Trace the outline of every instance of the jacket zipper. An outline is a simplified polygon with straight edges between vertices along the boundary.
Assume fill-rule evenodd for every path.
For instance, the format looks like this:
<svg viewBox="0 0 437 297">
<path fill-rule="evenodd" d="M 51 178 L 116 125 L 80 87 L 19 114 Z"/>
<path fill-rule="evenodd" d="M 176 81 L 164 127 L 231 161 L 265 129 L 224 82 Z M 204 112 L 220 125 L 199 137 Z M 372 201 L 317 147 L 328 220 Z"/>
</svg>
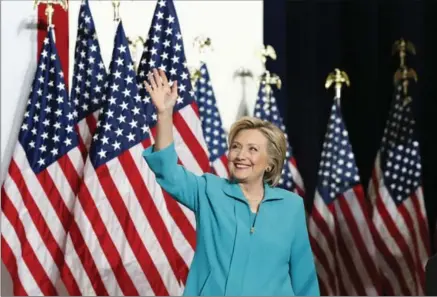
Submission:
<svg viewBox="0 0 437 297">
<path fill-rule="evenodd" d="M 250 233 L 252 236 L 255 232 L 255 226 L 257 218 L 260 212 L 261 206 L 264 202 L 264 198 L 263 201 L 262 200 L 258 207 L 258 211 L 256 212 L 255 217 L 252 223 L 251 224 Z M 250 208 L 250 205 L 248 204 L 247 203 L 249 212 L 249 217 L 251 217 L 251 212 L 252 212 Z"/>
</svg>

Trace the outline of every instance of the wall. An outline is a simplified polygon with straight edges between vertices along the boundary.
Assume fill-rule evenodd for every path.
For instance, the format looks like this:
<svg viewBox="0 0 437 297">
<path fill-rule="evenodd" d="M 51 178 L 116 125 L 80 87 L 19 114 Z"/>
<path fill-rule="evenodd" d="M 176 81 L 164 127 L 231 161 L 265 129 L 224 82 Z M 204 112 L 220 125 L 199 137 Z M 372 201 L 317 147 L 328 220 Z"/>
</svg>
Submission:
<svg viewBox="0 0 437 297">
<path fill-rule="evenodd" d="M 263 42 L 263 1 L 179 1 L 175 0 L 175 4 L 184 41 L 184 45 L 188 64 L 194 66 L 199 63 L 199 56 L 193 45 L 194 38 L 200 35 L 211 37 L 214 51 L 205 56 L 225 129 L 229 128 L 240 112 L 243 90 L 240 79 L 234 77 L 235 71 L 241 67 L 247 67 L 257 76 L 262 72 L 262 65 L 258 54 Z M 1 181 L 3 181 L 17 136 L 22 117 L 24 106 L 28 96 L 36 65 L 37 49 L 36 18 L 37 12 L 33 6 L 33 1 L 1 0 L 1 78 Z M 155 8 L 155 1 L 121 1 L 120 13 L 127 36 L 134 38 L 139 35 L 146 38 Z M 102 1 L 90 0 L 90 6 L 95 22 L 104 61 L 108 68 L 110 61 L 115 30 L 113 19 L 113 10 L 111 1 Z M 69 67 L 70 85 L 72 76 L 78 13 L 81 1 L 69 1 L 70 63 Z M 253 109 L 257 91 L 257 84 L 255 80 L 249 80 L 245 87 L 247 108 L 250 113 Z M 9 278 L 2 265 L 2 295 L 12 295 Z"/>
</svg>

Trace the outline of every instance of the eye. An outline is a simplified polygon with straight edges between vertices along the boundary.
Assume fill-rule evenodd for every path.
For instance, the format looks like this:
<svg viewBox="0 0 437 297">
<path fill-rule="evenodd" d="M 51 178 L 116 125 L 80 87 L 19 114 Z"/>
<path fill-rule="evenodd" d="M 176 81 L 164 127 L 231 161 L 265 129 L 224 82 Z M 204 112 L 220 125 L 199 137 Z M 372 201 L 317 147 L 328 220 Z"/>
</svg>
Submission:
<svg viewBox="0 0 437 297">
<path fill-rule="evenodd" d="M 259 150 L 257 148 L 253 147 L 251 147 L 250 150 L 253 151 L 257 152 Z"/>
<path fill-rule="evenodd" d="M 235 149 L 239 147 L 238 146 L 237 144 L 232 144 L 231 147 L 231 149 Z"/>
</svg>

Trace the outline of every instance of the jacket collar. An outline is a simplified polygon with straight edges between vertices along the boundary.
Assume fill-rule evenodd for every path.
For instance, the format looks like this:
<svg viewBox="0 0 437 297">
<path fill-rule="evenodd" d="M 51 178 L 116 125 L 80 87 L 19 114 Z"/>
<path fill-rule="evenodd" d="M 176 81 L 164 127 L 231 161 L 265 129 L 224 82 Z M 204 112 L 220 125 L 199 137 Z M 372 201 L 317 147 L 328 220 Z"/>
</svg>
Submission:
<svg viewBox="0 0 437 297">
<path fill-rule="evenodd" d="M 247 200 L 243 193 L 241 188 L 238 184 L 238 183 L 232 180 L 227 180 L 223 188 L 224 193 L 229 196 L 247 203 Z M 263 201 L 278 200 L 284 199 L 284 198 L 278 195 L 278 191 L 276 191 L 274 187 L 271 187 L 268 183 L 264 183 L 264 197 Z"/>
</svg>

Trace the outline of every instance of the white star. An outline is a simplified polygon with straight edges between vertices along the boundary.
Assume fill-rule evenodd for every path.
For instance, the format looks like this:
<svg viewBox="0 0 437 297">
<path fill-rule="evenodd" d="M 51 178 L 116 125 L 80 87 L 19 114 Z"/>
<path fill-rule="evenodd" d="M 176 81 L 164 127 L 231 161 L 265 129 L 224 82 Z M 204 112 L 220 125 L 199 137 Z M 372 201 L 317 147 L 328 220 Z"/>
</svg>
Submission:
<svg viewBox="0 0 437 297">
<path fill-rule="evenodd" d="M 109 144 L 109 139 L 106 135 L 104 136 L 103 136 L 101 140 L 102 142 L 102 144 Z"/>
<path fill-rule="evenodd" d="M 123 64 L 124 60 L 123 59 L 122 60 L 120 56 L 116 61 L 117 65 L 118 66 L 124 65 Z"/>
<path fill-rule="evenodd" d="M 107 152 L 102 149 L 98 152 L 98 154 L 100 157 L 101 158 L 106 158 L 106 154 Z"/>
<path fill-rule="evenodd" d="M 130 132 L 128 136 L 127 137 L 129 141 L 134 141 L 135 139 L 135 135 Z"/>
<path fill-rule="evenodd" d="M 127 102 L 123 102 L 120 106 L 122 109 L 123 110 L 127 109 L 128 107 L 128 103 Z"/>
<path fill-rule="evenodd" d="M 54 156 L 58 155 L 58 149 L 57 148 L 53 148 L 51 151 L 52 155 Z"/>
<path fill-rule="evenodd" d="M 111 127 L 111 124 L 107 123 L 103 126 L 105 130 L 106 131 L 110 131 Z"/>
<path fill-rule="evenodd" d="M 123 129 L 119 128 L 115 131 L 115 132 L 118 137 L 122 135 L 123 133 Z"/>
<path fill-rule="evenodd" d="M 118 48 L 119 52 L 122 53 L 126 52 L 126 46 L 122 45 L 121 44 Z"/>
<path fill-rule="evenodd" d="M 68 138 L 66 138 L 64 142 L 65 145 L 68 146 L 72 144 L 72 140 Z"/>
<path fill-rule="evenodd" d="M 45 160 L 42 158 L 40 158 L 38 162 L 39 165 L 41 166 L 45 165 Z"/>
<path fill-rule="evenodd" d="M 121 143 L 117 141 L 115 141 L 112 145 L 115 151 L 116 150 L 120 150 L 121 148 Z"/>
<path fill-rule="evenodd" d="M 114 77 L 117 79 L 121 78 L 121 71 L 120 73 L 117 69 L 115 73 L 114 72 Z"/>
<path fill-rule="evenodd" d="M 130 97 L 130 90 L 126 88 L 123 92 L 125 98 L 126 97 Z"/>
</svg>

